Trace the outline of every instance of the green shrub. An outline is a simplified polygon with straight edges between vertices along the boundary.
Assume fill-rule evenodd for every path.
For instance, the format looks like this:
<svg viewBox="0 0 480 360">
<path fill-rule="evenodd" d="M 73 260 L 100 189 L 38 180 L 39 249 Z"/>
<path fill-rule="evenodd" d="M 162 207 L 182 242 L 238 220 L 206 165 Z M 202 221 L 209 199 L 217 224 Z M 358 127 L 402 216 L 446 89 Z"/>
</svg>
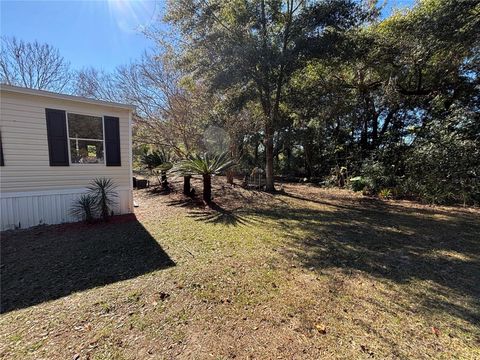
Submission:
<svg viewBox="0 0 480 360">
<path fill-rule="evenodd" d="M 356 192 L 363 191 L 364 191 L 365 188 L 369 188 L 370 186 L 370 184 L 369 179 L 367 179 L 361 176 L 357 176 L 357 177 L 350 178 L 350 183 L 352 190 Z"/>
<path fill-rule="evenodd" d="M 388 199 L 392 198 L 392 190 L 387 188 L 385 188 L 380 190 L 379 195 L 382 199 Z"/>
<path fill-rule="evenodd" d="M 392 166 L 388 167 L 381 162 L 376 160 L 370 159 L 366 159 L 361 168 L 361 175 L 367 182 L 371 192 L 374 194 L 378 194 L 382 189 L 387 188 L 392 188 L 396 186 L 399 179 L 395 174 L 395 168 Z"/>
<path fill-rule="evenodd" d="M 433 204 L 447 204 L 460 203 L 472 205 L 478 205 L 480 201 L 480 148 L 479 144 L 480 122 L 473 115 L 459 113 L 452 116 L 448 121 L 432 123 L 429 128 L 429 138 L 419 139 L 416 144 L 407 154 L 405 177 L 401 184 L 402 190 L 405 194 Z"/>
<path fill-rule="evenodd" d="M 115 183 L 111 179 L 105 178 L 95 178 L 91 183 L 88 189 L 89 196 L 93 198 L 94 206 L 95 210 L 101 215 L 104 221 L 107 221 L 111 213 L 113 213 L 112 207 L 116 205 L 116 199 L 118 196 Z"/>
<path fill-rule="evenodd" d="M 80 218 L 85 221 L 89 223 L 93 221 L 94 217 L 95 203 L 95 199 L 91 195 L 87 194 L 83 194 L 76 200 L 74 202 L 71 208 L 71 214 L 77 218 Z"/>
<path fill-rule="evenodd" d="M 169 152 L 163 149 L 150 151 L 144 147 L 143 152 L 140 156 L 140 162 L 147 171 L 151 174 L 156 176 L 158 180 L 160 185 L 164 188 L 168 187 L 167 173 L 173 166 L 172 160 L 171 156 Z"/>
</svg>

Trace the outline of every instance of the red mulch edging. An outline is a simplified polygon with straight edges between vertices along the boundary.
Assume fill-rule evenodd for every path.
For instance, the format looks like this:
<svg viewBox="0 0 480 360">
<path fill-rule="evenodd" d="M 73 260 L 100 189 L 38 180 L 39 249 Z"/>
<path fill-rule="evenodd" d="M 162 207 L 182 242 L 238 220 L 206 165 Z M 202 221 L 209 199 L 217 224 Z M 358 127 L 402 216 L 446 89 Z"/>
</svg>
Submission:
<svg viewBox="0 0 480 360">
<path fill-rule="evenodd" d="M 100 228 L 111 225 L 116 224 L 122 224 L 137 221 L 137 216 L 133 213 L 127 214 L 117 215 L 110 217 L 107 222 L 102 221 L 101 219 L 97 219 L 90 223 L 83 221 L 67 223 L 48 225 L 40 225 L 24 229 L 8 230 L 0 233 L 2 237 L 16 234 L 20 231 L 25 232 L 45 231 L 63 233 L 67 231 L 74 231 L 90 229 L 96 228 Z"/>
</svg>

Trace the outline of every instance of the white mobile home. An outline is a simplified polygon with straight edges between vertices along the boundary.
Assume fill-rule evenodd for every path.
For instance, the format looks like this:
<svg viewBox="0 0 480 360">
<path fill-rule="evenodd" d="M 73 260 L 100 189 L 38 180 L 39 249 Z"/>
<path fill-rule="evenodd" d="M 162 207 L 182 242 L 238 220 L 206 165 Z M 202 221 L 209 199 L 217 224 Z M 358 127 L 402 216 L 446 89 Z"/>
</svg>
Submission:
<svg viewBox="0 0 480 360">
<path fill-rule="evenodd" d="M 70 213 L 72 202 L 82 194 L 93 179 L 101 177 L 110 178 L 116 183 L 118 195 L 116 214 L 132 213 L 133 209 L 132 184 L 131 119 L 133 107 L 129 105 L 100 101 L 79 97 L 0 84 L 0 194 L 1 230 L 30 227 L 42 224 L 55 224 L 77 220 Z"/>
</svg>

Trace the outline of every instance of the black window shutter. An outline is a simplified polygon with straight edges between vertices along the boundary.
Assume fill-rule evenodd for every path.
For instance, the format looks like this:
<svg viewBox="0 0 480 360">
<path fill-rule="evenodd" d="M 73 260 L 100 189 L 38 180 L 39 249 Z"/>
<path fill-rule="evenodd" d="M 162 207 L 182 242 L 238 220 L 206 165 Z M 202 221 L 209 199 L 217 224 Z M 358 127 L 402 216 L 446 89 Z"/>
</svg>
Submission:
<svg viewBox="0 0 480 360">
<path fill-rule="evenodd" d="M 4 166 L 5 165 L 4 160 L 3 148 L 2 139 L 2 135 L 0 131 L 0 166 Z"/>
<path fill-rule="evenodd" d="M 47 134 L 48 142 L 50 166 L 69 166 L 68 151 L 68 141 L 66 123 L 66 114 L 64 110 L 49 109 L 45 109 L 46 113 Z"/>
<path fill-rule="evenodd" d="M 104 116 L 105 139 L 106 163 L 107 166 L 121 166 L 120 142 L 119 123 L 119 118 L 117 117 Z"/>
</svg>

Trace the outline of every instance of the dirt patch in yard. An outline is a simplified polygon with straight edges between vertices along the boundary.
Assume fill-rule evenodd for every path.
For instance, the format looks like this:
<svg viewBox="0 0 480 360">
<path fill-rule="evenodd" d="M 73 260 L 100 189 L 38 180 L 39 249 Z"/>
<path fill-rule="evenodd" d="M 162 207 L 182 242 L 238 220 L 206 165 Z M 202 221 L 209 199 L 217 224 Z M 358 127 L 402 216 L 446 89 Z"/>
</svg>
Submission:
<svg viewBox="0 0 480 360">
<path fill-rule="evenodd" d="M 1 358 L 160 359 L 307 359 L 330 358 L 345 359 L 480 358 L 480 287 L 480 212 L 475 209 L 429 207 L 413 203 L 372 199 L 344 190 L 325 189 L 301 184 L 283 184 L 279 194 L 270 194 L 229 186 L 221 177 L 214 180 L 214 205 L 208 208 L 197 198 L 185 198 L 181 193 L 181 181 L 173 178 L 171 192 L 146 190 L 135 191 L 137 221 L 70 229 L 66 231 L 51 227 L 2 235 L 2 305 L 8 311 L 0 317 L 0 354 Z M 201 183 L 194 179 L 193 184 L 200 196 Z M 3 291 L 4 276 L 7 276 L 7 292 Z M 86 262 L 75 254 L 87 254 Z"/>
</svg>

